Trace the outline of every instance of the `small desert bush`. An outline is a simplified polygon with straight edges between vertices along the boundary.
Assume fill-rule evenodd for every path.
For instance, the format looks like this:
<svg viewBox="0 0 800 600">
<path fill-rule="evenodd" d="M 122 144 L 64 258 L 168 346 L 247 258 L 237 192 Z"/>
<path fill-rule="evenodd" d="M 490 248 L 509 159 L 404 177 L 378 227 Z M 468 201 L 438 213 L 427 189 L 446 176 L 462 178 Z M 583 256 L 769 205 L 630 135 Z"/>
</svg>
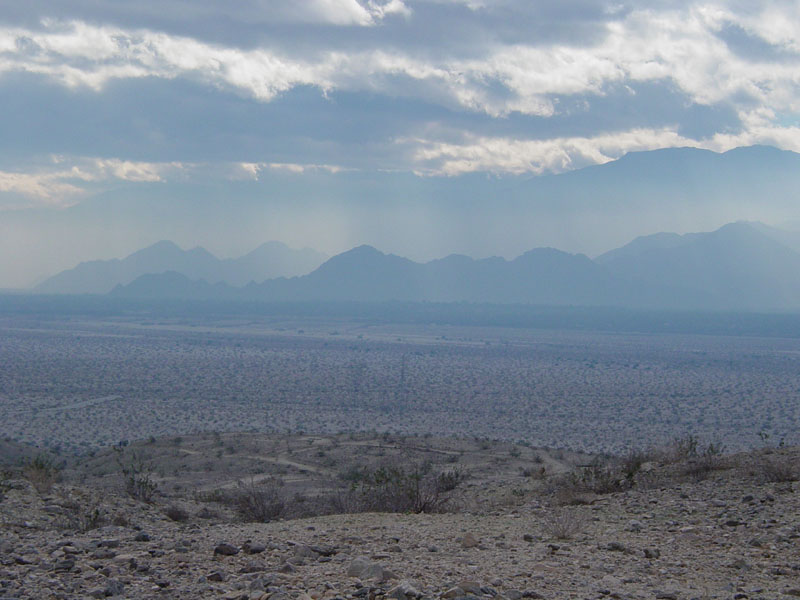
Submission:
<svg viewBox="0 0 800 600">
<path fill-rule="evenodd" d="M 97 503 L 86 497 L 78 497 L 62 496 L 57 503 L 62 509 L 54 523 L 57 528 L 68 531 L 79 533 L 85 533 L 100 528 L 108 523 L 107 515 Z"/>
<path fill-rule="evenodd" d="M 151 467 L 146 463 L 142 457 L 135 452 L 127 454 L 121 446 L 117 446 L 114 451 L 117 453 L 116 460 L 121 476 L 122 474 L 124 490 L 130 497 L 148 504 L 153 502 L 153 498 L 157 490 L 157 485 L 154 480 Z"/>
<path fill-rule="evenodd" d="M 619 465 L 611 461 L 607 461 L 597 458 L 591 464 L 577 468 L 571 472 L 549 479 L 545 487 L 545 492 L 551 494 L 556 504 L 561 505 L 569 505 L 586 504 L 587 496 L 596 494 L 600 495 L 614 493 L 627 489 L 631 486 L 631 482 Z"/>
<path fill-rule="evenodd" d="M 660 453 L 662 461 L 666 463 L 674 463 L 694 461 L 696 462 L 700 459 L 713 469 L 716 465 L 713 463 L 719 463 L 718 458 L 722 456 L 724 449 L 723 444 L 717 444 L 712 442 L 704 443 L 696 436 L 689 434 L 689 435 L 674 438 Z"/>
<path fill-rule="evenodd" d="M 765 482 L 776 483 L 780 483 L 796 481 L 800 478 L 800 466 L 793 460 L 789 457 L 784 456 L 770 457 L 764 456 L 757 466 L 757 472 Z"/>
<path fill-rule="evenodd" d="M 5 470 L 0 470 L 0 502 L 4 501 L 7 491 L 12 488 L 10 483 L 11 477 L 11 473 Z"/>
<path fill-rule="evenodd" d="M 686 476 L 698 480 L 706 478 L 713 471 L 723 469 L 727 467 L 727 463 L 723 459 L 723 455 L 724 447 L 720 444 L 716 444 L 712 443 L 704 444 L 699 443 L 692 435 L 684 439 L 692 441 L 687 446 L 692 450 L 681 457 L 682 466 L 681 473 Z"/>
<path fill-rule="evenodd" d="M 586 518 L 582 513 L 564 508 L 560 508 L 552 511 L 545 516 L 540 524 L 541 531 L 546 537 L 561 540 L 566 540 L 571 539 L 585 530 L 587 522 Z"/>
<path fill-rule="evenodd" d="M 52 458 L 44 454 L 40 454 L 35 457 L 27 461 L 23 464 L 22 471 L 23 476 L 29 481 L 40 494 L 48 493 L 58 478 L 58 470 Z"/>
<path fill-rule="evenodd" d="M 340 495 L 335 501 L 344 509 L 340 512 L 383 512 L 406 513 L 424 513 L 443 512 L 452 501 L 452 493 L 466 480 L 466 474 L 459 468 L 436 473 L 428 462 L 407 468 L 393 465 L 382 466 L 370 471 L 364 470 L 360 471 L 357 477 L 349 477 L 352 482 L 349 492 Z"/>
<path fill-rule="evenodd" d="M 632 482 L 645 464 L 654 460 L 655 456 L 653 450 L 632 449 L 621 459 L 619 466 L 620 470 L 626 479 Z"/>
<path fill-rule="evenodd" d="M 544 479 L 546 476 L 546 468 L 543 466 L 537 466 L 535 467 L 520 467 L 520 472 L 523 477 L 537 479 Z"/>
<path fill-rule="evenodd" d="M 266 522 L 273 521 L 284 515 L 286 504 L 279 489 L 279 485 L 273 480 L 257 482 L 251 480 L 249 483 L 239 482 L 237 488 L 225 498 L 225 503 L 233 506 L 240 518 L 246 522 Z"/>
</svg>

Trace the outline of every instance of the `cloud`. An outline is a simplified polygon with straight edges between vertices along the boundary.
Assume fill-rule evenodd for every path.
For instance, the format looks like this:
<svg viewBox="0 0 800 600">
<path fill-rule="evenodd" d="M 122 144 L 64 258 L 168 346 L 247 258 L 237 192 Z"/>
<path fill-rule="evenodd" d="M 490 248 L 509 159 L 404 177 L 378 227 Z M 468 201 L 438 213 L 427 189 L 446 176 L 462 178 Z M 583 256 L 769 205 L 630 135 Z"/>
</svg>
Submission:
<svg viewBox="0 0 800 600">
<path fill-rule="evenodd" d="M 49 164 L 31 165 L 24 171 L 0 171 L 0 191 L 18 196 L 14 203 L 4 203 L 0 208 L 16 208 L 42 206 L 64 207 L 73 205 L 83 197 L 96 190 L 98 185 L 123 182 L 136 183 L 153 183 L 162 182 L 169 178 L 176 178 L 194 169 L 199 169 L 198 165 L 191 165 L 174 162 L 168 163 L 152 163 L 103 158 L 52 156 Z"/>
<path fill-rule="evenodd" d="M 311 171 L 322 171 L 333 174 L 348 170 L 336 165 L 322 164 L 275 163 L 250 163 L 245 162 L 234 165 L 244 179 L 258 180 L 260 172 L 266 169 L 291 173 L 296 174 L 302 174 Z M 234 175 L 233 178 L 239 178 Z"/>
<path fill-rule="evenodd" d="M 21 73 L 35 74 L 73 90 L 90 90 L 102 96 L 113 83 L 151 80 L 185 82 L 261 105 L 271 104 L 294 90 L 309 88 L 328 100 L 341 93 L 404 100 L 441 108 L 440 114 L 382 114 L 383 122 L 405 127 L 402 132 L 381 124 L 386 148 L 398 148 L 397 139 L 409 150 L 388 167 L 434 173 L 481 169 L 518 173 L 552 171 L 603 161 L 621 152 L 673 144 L 709 147 L 724 139 L 772 139 L 786 147 L 795 147 L 794 130 L 783 125 L 785 115 L 800 114 L 800 31 L 794 26 L 800 19 L 800 3 L 724 2 L 651 3 L 634 7 L 587 0 L 563 3 L 481 2 L 474 0 L 310 0 L 292 3 L 253 0 L 244 4 L 241 12 L 257 16 L 257 21 L 295 25 L 257 43 L 212 42 L 200 35 L 180 35 L 167 30 L 133 26 L 133 11 L 104 22 L 86 19 L 44 19 L 37 25 L 0 25 L 0 77 Z M 677 95 L 686 106 L 708 107 L 735 114 L 735 125 L 689 137 L 681 122 L 667 123 L 656 114 L 641 113 L 625 128 L 575 132 L 572 123 L 589 122 L 594 110 L 613 111 L 606 99 L 612 97 L 621 109 L 627 105 L 619 90 L 649 86 Z M 315 151 L 332 153 L 306 159 L 312 165 L 338 164 L 339 143 L 302 131 Z M 504 123 L 521 116 L 555 122 L 533 141 L 528 131 L 511 137 Z M 303 165 L 297 156 L 242 156 L 241 162 L 263 165 Z M 199 2 L 191 13 L 201 20 L 221 17 L 211 3 Z M 449 36 L 437 46 L 417 31 L 448 30 Z M 435 129 L 462 131 L 451 140 L 429 135 Z M 128 168 L 128 175 L 150 181 L 159 174 Z M 319 35 L 319 24 L 349 33 Z M 524 28 L 541 21 L 542 25 L 526 38 Z M 288 116 L 302 130 L 302 113 Z M 180 2 L 164 8 L 170 14 Z"/>
<path fill-rule="evenodd" d="M 14 202 L 0 202 L 0 210 L 27 208 L 40 206 L 65 207 L 73 205 L 82 198 L 119 184 L 161 183 L 199 181 L 258 181 L 263 170 L 295 174 L 301 174 L 315 171 L 334 174 L 348 170 L 337 165 L 323 164 L 228 162 L 217 163 L 141 162 L 120 159 L 56 155 L 51 157 L 47 164 L 28 165 L 27 170 L 13 171 L 0 171 L 0 191 L 17 196 Z"/>
<path fill-rule="evenodd" d="M 349 52 L 320 46 L 311 59 L 268 48 L 244 49 L 207 44 L 195 39 L 144 30 L 135 31 L 74 21 L 63 23 L 45 21 L 43 31 L 7 29 L 0 32 L 0 72 L 17 70 L 47 74 L 70 86 L 84 85 L 100 90 L 109 80 L 150 76 L 167 78 L 188 77 L 217 86 L 229 86 L 262 101 L 270 101 L 275 95 L 299 85 L 313 85 L 322 89 L 391 91 L 391 78 L 434 84 L 442 96 L 464 108 L 498 116 L 514 112 L 550 116 L 558 111 L 558 97 L 579 94 L 603 94 L 608 85 L 623 81 L 671 80 L 695 102 L 705 104 L 743 96 L 760 103 L 797 106 L 797 61 L 765 64 L 741 59 L 717 35 L 725 26 L 736 22 L 734 13 L 702 5 L 698 8 L 658 12 L 642 10 L 629 13 L 622 21 L 609 20 L 600 44 L 515 44 L 489 48 L 477 58 L 444 57 L 437 60 L 413 55 L 413 47 L 402 51 L 375 48 L 367 52 Z M 788 48 L 799 47 L 800 34 L 782 25 L 773 9 L 738 20 L 742 26 L 772 43 Z M 314 11 L 369 22 L 378 16 L 407 9 L 404 4 L 392 2 L 380 6 L 346 1 L 317 0 Z M 491 94 L 499 85 L 507 94 Z M 416 93 L 413 84 L 406 93 Z"/>
<path fill-rule="evenodd" d="M 608 162 L 627 152 L 674 146 L 687 146 L 694 145 L 693 141 L 682 137 L 668 129 L 656 130 L 634 130 L 591 137 L 556 138 L 543 140 L 525 140 L 466 136 L 462 143 L 448 143 L 426 140 L 414 140 L 420 147 L 414 155 L 420 164 L 428 166 L 420 171 L 425 174 L 453 176 L 475 171 L 518 174 L 529 173 L 559 173 L 589 164 L 598 164 Z"/>
<path fill-rule="evenodd" d="M 43 174 L 21 173 L 0 171 L 0 192 L 10 193 L 27 197 L 31 201 L 25 204 L 19 202 L 3 208 L 20 208 L 32 205 L 51 205 L 60 206 L 69 205 L 69 199 L 85 194 L 85 189 L 64 181 L 73 177 L 68 173 L 49 173 Z"/>
<path fill-rule="evenodd" d="M 735 134 L 717 134 L 707 139 L 697 140 L 680 135 L 674 128 L 650 129 L 638 129 L 611 132 L 591 137 L 561 137 L 539 140 L 523 140 L 505 137 L 482 137 L 467 135 L 458 143 L 427 139 L 399 140 L 416 148 L 413 158 L 421 166 L 416 170 L 420 175 L 454 176 L 477 171 L 484 171 L 499 174 L 544 174 L 560 173 L 589 165 L 602 164 L 619 158 L 629 152 L 645 151 L 669 147 L 692 147 L 722 152 L 741 146 L 760 145 L 771 145 L 800 153 L 800 127 L 780 127 L 760 126 Z"/>
</svg>

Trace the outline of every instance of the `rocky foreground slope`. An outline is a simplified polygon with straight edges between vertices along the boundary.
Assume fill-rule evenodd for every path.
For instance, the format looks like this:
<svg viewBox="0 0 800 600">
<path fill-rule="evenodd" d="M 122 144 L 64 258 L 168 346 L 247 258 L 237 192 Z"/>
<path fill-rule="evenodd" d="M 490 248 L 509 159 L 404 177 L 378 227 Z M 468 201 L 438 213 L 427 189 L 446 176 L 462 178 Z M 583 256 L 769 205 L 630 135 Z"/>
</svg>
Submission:
<svg viewBox="0 0 800 600">
<path fill-rule="evenodd" d="M 800 483 L 793 481 L 800 456 L 799 449 L 780 449 L 729 457 L 707 470 L 674 465 L 645 464 L 630 489 L 604 495 L 565 487 L 564 479 L 543 482 L 540 491 L 508 494 L 502 502 L 486 502 L 466 512 L 435 514 L 346 514 L 264 523 L 237 523 L 213 518 L 213 512 L 187 504 L 186 520 L 172 521 L 162 507 L 92 488 L 61 484 L 42 494 L 21 477 L 5 481 L 5 497 L 0 504 L 0 597 L 21 599 L 126 598 L 208 598 L 289 600 L 463 598 L 473 600 L 537 598 L 703 599 L 707 598 L 764 599 L 800 597 Z M 102 525 L 99 514 L 108 515 L 110 524 Z"/>
</svg>

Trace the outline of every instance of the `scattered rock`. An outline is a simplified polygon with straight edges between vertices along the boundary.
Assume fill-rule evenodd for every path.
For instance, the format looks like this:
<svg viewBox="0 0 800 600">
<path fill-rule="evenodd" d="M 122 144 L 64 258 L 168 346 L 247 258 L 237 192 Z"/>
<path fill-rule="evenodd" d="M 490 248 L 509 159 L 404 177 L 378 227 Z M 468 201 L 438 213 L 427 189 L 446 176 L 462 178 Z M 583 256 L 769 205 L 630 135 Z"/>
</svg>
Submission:
<svg viewBox="0 0 800 600">
<path fill-rule="evenodd" d="M 239 553 L 239 549 L 231 544 L 222 542 L 216 545 L 214 549 L 214 555 L 232 556 Z"/>
<path fill-rule="evenodd" d="M 266 546 L 265 544 L 247 541 L 243 544 L 242 549 L 246 554 L 260 554 L 266 550 Z"/>
<path fill-rule="evenodd" d="M 404 579 L 403 581 L 387 592 L 387 597 L 397 600 L 405 600 L 421 598 L 423 594 L 412 584 Z"/>
<path fill-rule="evenodd" d="M 644 556 L 649 559 L 659 559 L 661 554 L 659 548 L 644 548 Z"/>
<path fill-rule="evenodd" d="M 606 549 L 610 551 L 618 552 L 622 552 L 627 554 L 631 554 L 633 552 L 629 548 L 622 543 L 617 541 L 614 541 L 607 544 Z"/>
</svg>

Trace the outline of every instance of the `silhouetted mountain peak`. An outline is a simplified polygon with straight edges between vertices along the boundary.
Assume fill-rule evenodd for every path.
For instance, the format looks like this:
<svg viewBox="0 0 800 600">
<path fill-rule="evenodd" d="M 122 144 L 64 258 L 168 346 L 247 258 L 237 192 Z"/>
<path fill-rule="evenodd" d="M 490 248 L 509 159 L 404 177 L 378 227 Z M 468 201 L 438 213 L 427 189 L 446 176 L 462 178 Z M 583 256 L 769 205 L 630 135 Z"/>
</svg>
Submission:
<svg viewBox="0 0 800 600">
<path fill-rule="evenodd" d="M 131 259 L 148 256 L 155 256 L 167 254 L 179 254 L 184 252 L 180 247 L 173 242 L 168 240 L 162 240 L 130 254 L 126 259 Z"/>
<path fill-rule="evenodd" d="M 239 286 L 254 280 L 259 281 L 280 276 L 295 276 L 307 273 L 318 266 L 324 260 L 325 256 L 312 250 L 295 251 L 278 242 L 264 244 L 244 257 L 221 260 L 200 245 L 185 252 L 173 242 L 164 240 L 137 251 L 122 259 L 82 263 L 74 268 L 60 273 L 44 281 L 37 287 L 38 291 L 54 293 L 106 293 L 118 284 L 128 284 L 143 275 L 173 271 L 183 274 L 191 280 L 204 279 L 213 283 L 223 281 Z"/>
</svg>

